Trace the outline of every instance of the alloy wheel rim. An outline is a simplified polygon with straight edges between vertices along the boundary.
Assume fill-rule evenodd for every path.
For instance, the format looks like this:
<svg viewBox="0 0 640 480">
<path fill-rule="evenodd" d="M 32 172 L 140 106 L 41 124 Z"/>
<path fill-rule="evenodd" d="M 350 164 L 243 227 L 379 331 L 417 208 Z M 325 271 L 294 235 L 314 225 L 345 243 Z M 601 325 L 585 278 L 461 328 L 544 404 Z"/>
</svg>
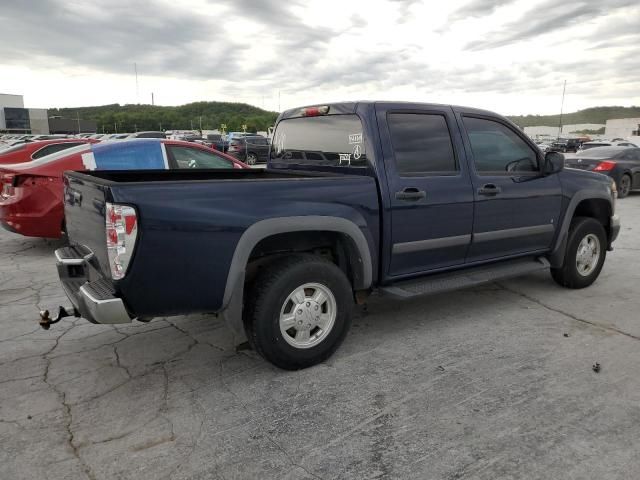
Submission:
<svg viewBox="0 0 640 480">
<path fill-rule="evenodd" d="M 578 273 L 582 276 L 589 276 L 595 269 L 598 264 L 601 253 L 601 249 L 600 242 L 597 236 L 593 234 L 587 234 L 578 245 L 576 257 L 576 265 Z"/>
<path fill-rule="evenodd" d="M 627 176 L 623 176 L 621 180 L 621 186 L 620 190 L 624 197 L 624 195 L 629 194 L 628 193 L 630 189 L 630 182 L 628 177 Z"/>
<path fill-rule="evenodd" d="M 279 320 L 280 331 L 285 341 L 290 345 L 296 348 L 303 349 L 310 348 L 322 342 L 334 327 L 337 313 L 337 304 L 334 296 L 329 288 L 319 283 L 305 283 L 292 291 L 286 298 L 280 311 Z"/>
</svg>

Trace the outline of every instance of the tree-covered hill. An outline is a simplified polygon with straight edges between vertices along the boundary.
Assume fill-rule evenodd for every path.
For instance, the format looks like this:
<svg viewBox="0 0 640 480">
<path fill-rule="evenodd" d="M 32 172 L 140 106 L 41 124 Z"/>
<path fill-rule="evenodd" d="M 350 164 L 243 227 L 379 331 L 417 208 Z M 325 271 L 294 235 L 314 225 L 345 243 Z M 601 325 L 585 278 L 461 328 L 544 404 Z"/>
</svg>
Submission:
<svg viewBox="0 0 640 480">
<path fill-rule="evenodd" d="M 141 104 L 111 105 L 71 108 L 49 108 L 49 116 L 61 116 L 65 118 L 77 118 L 96 121 L 98 132 L 114 133 L 115 129 L 119 132 L 128 132 L 150 130 L 184 130 L 201 128 L 205 130 L 219 129 L 221 124 L 227 124 L 227 131 L 238 131 L 242 129 L 242 125 L 246 125 L 249 132 L 266 131 L 268 127 L 273 125 L 278 114 L 242 103 L 216 102 L 196 102 L 180 106 L 156 106 Z"/>
<path fill-rule="evenodd" d="M 601 124 L 605 124 L 607 119 L 636 118 L 640 117 L 640 107 L 634 106 L 630 107 L 612 106 L 603 106 L 590 108 L 571 113 L 564 113 L 562 121 L 564 125 L 571 124 L 583 124 L 588 123 Z M 524 116 L 508 116 L 512 121 L 521 127 L 536 126 L 555 126 L 559 124 L 559 115 L 548 115 L 544 116 L 536 115 L 526 115 Z"/>
<path fill-rule="evenodd" d="M 273 125 L 278 114 L 243 103 L 217 102 L 195 102 L 180 106 L 155 106 L 144 104 L 110 105 L 72 108 L 49 108 L 49 116 L 61 116 L 65 118 L 78 118 L 96 121 L 98 132 L 113 133 L 117 127 L 117 132 L 129 132 L 147 130 L 205 129 L 206 130 L 219 129 L 222 123 L 227 125 L 227 131 L 237 131 L 242 129 L 242 125 L 247 125 L 247 131 L 266 131 L 268 127 Z M 577 124 L 590 123 L 605 124 L 607 119 L 640 117 L 640 107 L 603 106 L 563 114 L 563 124 Z M 554 126 L 559 124 L 559 115 L 523 115 L 508 117 L 521 127 L 546 125 Z"/>
</svg>

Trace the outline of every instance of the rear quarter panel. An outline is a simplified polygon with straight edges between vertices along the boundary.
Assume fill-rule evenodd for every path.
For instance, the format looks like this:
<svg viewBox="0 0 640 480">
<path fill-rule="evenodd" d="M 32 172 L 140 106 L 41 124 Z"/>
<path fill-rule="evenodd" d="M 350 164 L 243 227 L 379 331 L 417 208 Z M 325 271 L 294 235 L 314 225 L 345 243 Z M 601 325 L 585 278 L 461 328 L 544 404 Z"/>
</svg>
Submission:
<svg viewBox="0 0 640 480">
<path fill-rule="evenodd" d="M 110 189 L 114 202 L 135 205 L 138 213 L 139 228 L 138 243 L 128 272 L 125 278 L 117 283 L 116 288 L 123 293 L 129 307 L 134 313 L 152 316 L 178 314 L 189 312 L 214 312 L 220 310 L 230 264 L 239 239 L 247 228 L 258 221 L 273 218 L 313 215 L 332 216 L 348 219 L 359 227 L 367 240 L 374 263 L 372 271 L 377 272 L 379 225 L 378 193 L 374 178 L 348 175 L 340 177 L 233 181 L 152 182 L 124 185 L 112 185 Z M 291 230 L 295 231 L 296 226 L 292 223 Z"/>
</svg>

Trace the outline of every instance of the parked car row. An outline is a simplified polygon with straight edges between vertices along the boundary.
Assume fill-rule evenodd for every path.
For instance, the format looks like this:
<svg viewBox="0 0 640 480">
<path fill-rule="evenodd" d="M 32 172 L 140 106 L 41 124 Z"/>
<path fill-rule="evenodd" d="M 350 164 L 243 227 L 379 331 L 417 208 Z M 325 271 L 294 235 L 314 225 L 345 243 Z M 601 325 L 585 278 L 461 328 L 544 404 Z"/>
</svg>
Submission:
<svg viewBox="0 0 640 480">
<path fill-rule="evenodd" d="M 117 142 L 100 142 L 91 138 L 47 140 L 14 146 L 0 153 L 0 224 L 6 229 L 27 236 L 59 238 L 65 229 L 62 176 L 64 171 L 103 170 L 227 169 L 234 168 L 250 168 L 234 157 L 195 143 L 162 139 L 133 139 Z"/>
<path fill-rule="evenodd" d="M 270 143 L 269 139 L 261 135 L 242 132 L 230 132 L 226 135 L 214 135 L 210 134 L 204 137 L 194 132 L 183 132 L 176 134 L 172 132 L 169 136 L 163 131 L 142 131 L 133 133 L 101 134 L 84 133 L 76 135 L 8 135 L 0 136 L 0 154 L 15 145 L 37 142 L 41 140 L 90 141 L 100 142 L 109 141 L 117 141 L 138 138 L 152 138 L 180 140 L 200 144 L 228 154 L 250 165 L 267 162 Z"/>
</svg>

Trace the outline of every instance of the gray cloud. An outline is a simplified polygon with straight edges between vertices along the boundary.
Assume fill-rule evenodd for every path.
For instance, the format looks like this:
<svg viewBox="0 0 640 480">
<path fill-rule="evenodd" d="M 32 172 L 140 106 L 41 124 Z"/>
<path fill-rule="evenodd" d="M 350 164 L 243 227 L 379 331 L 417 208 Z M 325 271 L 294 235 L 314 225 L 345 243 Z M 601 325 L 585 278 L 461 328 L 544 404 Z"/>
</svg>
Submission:
<svg viewBox="0 0 640 480">
<path fill-rule="evenodd" d="M 593 39 L 593 48 L 606 49 L 607 61 L 591 61 L 588 53 L 576 52 L 576 59 L 552 59 L 540 64 L 525 58 L 515 60 L 508 69 L 471 61 L 473 55 L 466 55 L 466 63 L 451 67 L 421 60 L 429 46 L 417 44 L 414 38 L 407 44 L 398 44 L 367 31 L 367 15 L 363 12 L 346 17 L 351 27 L 341 32 L 331 25 L 317 25 L 296 15 L 296 8 L 303 5 L 302 0 L 217 0 L 209 5 L 220 9 L 220 16 L 213 19 L 198 12 L 173 6 L 161 0 L 150 0 L 132 8 L 128 0 L 114 0 L 69 6 L 65 0 L 25 0 L 6 4 L 0 11 L 0 54 L 6 64 L 34 65 L 38 67 L 83 66 L 98 72 L 132 74 L 135 61 L 141 74 L 175 78 L 225 80 L 224 95 L 240 98 L 255 98 L 280 90 L 292 95 L 297 93 L 330 95 L 332 91 L 346 88 L 351 93 L 377 91 L 384 95 L 406 86 L 426 94 L 510 93 L 555 94 L 564 78 L 581 78 L 574 91 L 596 92 L 616 90 L 633 96 L 632 83 L 638 84 L 640 67 L 634 56 L 620 58 L 618 45 L 632 46 L 639 34 L 634 17 L 581 32 L 579 39 Z M 532 38 L 576 24 L 605 14 L 623 6 L 635 4 L 629 0 L 603 0 L 599 3 L 584 0 L 560 6 L 551 0 L 546 0 L 507 25 L 466 47 L 471 50 L 490 49 Z M 473 0 L 452 14 L 459 19 L 489 15 L 510 0 Z M 332 40 L 347 32 L 351 35 L 371 35 L 371 46 L 340 52 L 329 52 Z M 396 5 L 400 22 L 413 17 L 407 12 L 420 0 L 390 0 Z M 266 60 L 247 48 L 262 43 L 273 49 Z M 233 27 L 238 19 L 249 19 L 256 27 L 239 31 Z"/>
<path fill-rule="evenodd" d="M 450 22 L 461 20 L 472 17 L 476 18 L 490 15 L 501 6 L 514 2 L 514 0 L 473 0 L 453 12 L 449 17 Z"/>
<path fill-rule="evenodd" d="M 526 12 L 518 19 L 505 25 L 497 31 L 489 33 L 484 39 L 468 43 L 465 48 L 469 50 L 482 50 L 501 47 L 530 39 L 567 28 L 588 20 L 592 20 L 601 16 L 606 15 L 619 8 L 637 5 L 637 0 L 603 0 L 599 1 L 585 0 L 569 3 L 559 3 L 555 0 L 549 0 Z"/>
</svg>

